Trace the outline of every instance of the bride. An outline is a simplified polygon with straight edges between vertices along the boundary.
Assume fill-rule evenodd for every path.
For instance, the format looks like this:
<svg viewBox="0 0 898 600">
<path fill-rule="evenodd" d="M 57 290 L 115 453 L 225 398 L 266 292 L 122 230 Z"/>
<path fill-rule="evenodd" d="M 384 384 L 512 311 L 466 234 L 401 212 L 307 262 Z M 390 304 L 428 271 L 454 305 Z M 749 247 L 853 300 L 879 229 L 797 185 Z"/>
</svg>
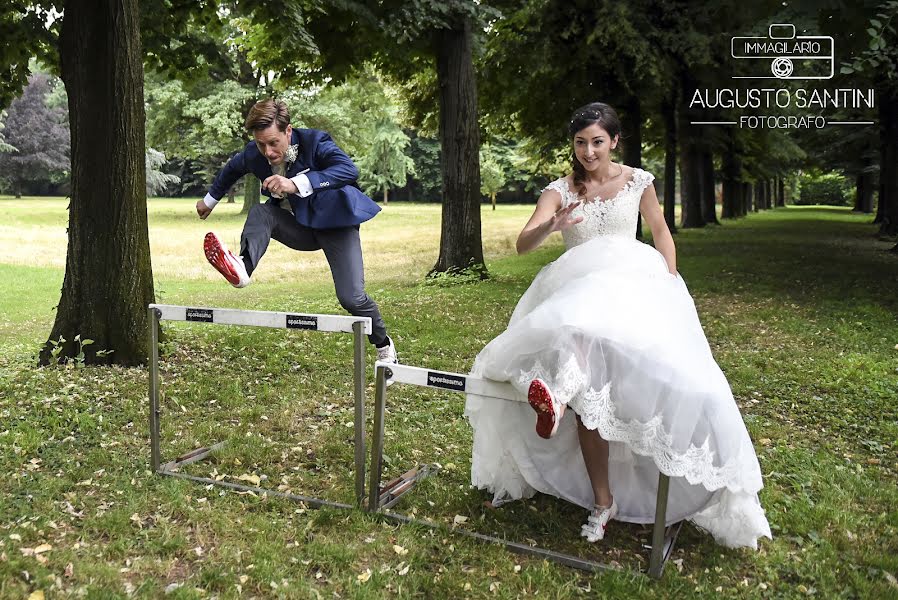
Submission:
<svg viewBox="0 0 898 600">
<path fill-rule="evenodd" d="M 653 523 L 659 470 L 670 476 L 668 524 L 686 519 L 709 531 L 724 546 L 757 548 L 758 537 L 772 535 L 757 495 L 763 483 L 757 457 L 727 381 L 713 358 L 687 287 L 677 273 L 674 241 L 667 227 L 648 172 L 613 162 L 610 155 L 620 141 L 620 122 L 613 108 L 596 102 L 576 110 L 568 127 L 573 144 L 573 173 L 550 184 L 541 194 L 534 212 L 516 242 L 519 254 L 536 249 L 553 231 L 561 231 L 567 251 L 539 273 L 514 310 L 507 329 L 484 348 L 476 358 L 471 375 L 509 382 L 528 397 L 530 405 L 468 395 L 465 412 L 474 430 L 471 483 L 494 493 L 494 505 L 543 492 L 591 509 L 580 533 L 591 542 L 602 539 L 610 519 L 638 523 Z M 655 248 L 634 239 L 639 212 L 652 231 Z"/>
</svg>

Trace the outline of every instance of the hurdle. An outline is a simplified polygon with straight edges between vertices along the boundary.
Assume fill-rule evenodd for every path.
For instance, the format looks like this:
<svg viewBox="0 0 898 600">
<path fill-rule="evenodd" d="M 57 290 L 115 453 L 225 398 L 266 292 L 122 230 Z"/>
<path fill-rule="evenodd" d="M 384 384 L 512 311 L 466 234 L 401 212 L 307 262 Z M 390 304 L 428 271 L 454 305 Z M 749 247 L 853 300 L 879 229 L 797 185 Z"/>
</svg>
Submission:
<svg viewBox="0 0 898 600">
<path fill-rule="evenodd" d="M 160 434 L 161 418 L 159 396 L 160 391 L 159 372 L 159 324 L 162 320 L 263 327 L 354 334 L 353 380 L 354 384 L 354 430 L 355 507 L 361 507 L 365 496 L 365 358 L 364 336 L 372 331 L 371 318 L 364 317 L 318 314 L 309 314 L 149 304 L 149 417 L 151 448 L 151 466 L 154 473 L 237 490 L 282 497 L 304 503 L 313 508 L 323 507 L 352 508 L 352 505 L 262 488 L 184 474 L 176 471 L 180 467 L 200 461 L 224 446 L 224 441 L 190 451 L 168 462 L 162 463 L 160 447 Z"/>
<path fill-rule="evenodd" d="M 528 401 L 508 383 L 451 372 L 439 371 L 406 365 L 377 362 L 375 366 L 376 379 L 374 417 L 374 426 L 372 434 L 367 510 L 399 521 L 438 529 L 441 525 L 386 511 L 420 481 L 437 470 L 425 464 L 411 469 L 401 476 L 382 485 L 385 415 L 388 382 L 420 386 L 493 398 L 505 401 Z M 660 578 L 665 564 L 672 553 L 682 521 L 665 526 L 669 486 L 669 476 L 659 473 L 656 507 L 651 546 L 643 546 L 651 550 L 647 574 L 654 579 Z M 587 571 L 618 570 L 614 566 L 478 533 L 455 529 L 456 533 L 485 542 L 503 545 L 512 552 L 535 556 Z"/>
</svg>

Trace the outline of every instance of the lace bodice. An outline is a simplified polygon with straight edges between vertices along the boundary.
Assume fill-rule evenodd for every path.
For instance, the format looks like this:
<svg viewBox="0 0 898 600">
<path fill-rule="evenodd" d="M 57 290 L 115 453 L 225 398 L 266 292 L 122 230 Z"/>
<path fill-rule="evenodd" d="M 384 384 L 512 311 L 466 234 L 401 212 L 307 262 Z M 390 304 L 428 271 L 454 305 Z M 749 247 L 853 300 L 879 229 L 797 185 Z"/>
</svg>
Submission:
<svg viewBox="0 0 898 600">
<path fill-rule="evenodd" d="M 640 200 L 645 189 L 655 179 L 652 174 L 635 167 L 630 179 L 614 197 L 607 199 L 596 198 L 579 206 L 571 213 L 572 217 L 583 216 L 584 220 L 561 233 L 568 249 L 603 235 L 625 236 L 631 238 L 635 237 Z M 551 189 L 556 191 L 561 195 L 563 208 L 578 200 L 576 192 L 570 189 L 565 178 L 551 182 L 543 191 Z"/>
</svg>

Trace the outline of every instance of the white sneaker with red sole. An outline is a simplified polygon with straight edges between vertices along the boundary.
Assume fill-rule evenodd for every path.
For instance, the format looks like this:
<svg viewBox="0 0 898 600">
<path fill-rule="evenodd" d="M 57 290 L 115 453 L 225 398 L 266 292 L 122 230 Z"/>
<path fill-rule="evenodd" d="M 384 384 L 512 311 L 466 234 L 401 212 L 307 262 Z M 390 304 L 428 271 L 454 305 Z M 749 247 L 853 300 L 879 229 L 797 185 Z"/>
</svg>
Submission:
<svg viewBox="0 0 898 600">
<path fill-rule="evenodd" d="M 204 252 L 207 259 L 214 268 L 225 277 L 225 279 L 235 287 L 240 288 L 245 287 L 251 283 L 250 277 L 246 270 L 242 258 L 234 255 L 217 237 L 212 231 L 206 234 L 204 241 Z"/>
</svg>

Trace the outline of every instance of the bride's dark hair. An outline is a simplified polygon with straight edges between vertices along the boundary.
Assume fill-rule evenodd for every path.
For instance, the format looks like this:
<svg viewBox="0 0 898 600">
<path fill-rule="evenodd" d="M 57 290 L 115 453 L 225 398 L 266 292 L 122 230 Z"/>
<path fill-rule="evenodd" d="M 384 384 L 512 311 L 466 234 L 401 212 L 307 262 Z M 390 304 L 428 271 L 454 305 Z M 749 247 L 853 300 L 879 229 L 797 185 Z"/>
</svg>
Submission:
<svg viewBox="0 0 898 600">
<path fill-rule="evenodd" d="M 599 102 L 593 102 L 578 108 L 573 114 L 569 123 L 569 134 L 571 141 L 579 131 L 594 124 L 600 125 L 609 135 L 612 139 L 621 134 L 621 126 L 619 118 L 614 109 L 607 104 Z M 585 180 L 587 172 L 574 153 L 572 159 L 574 188 L 579 196 L 584 196 L 586 192 Z"/>
</svg>

